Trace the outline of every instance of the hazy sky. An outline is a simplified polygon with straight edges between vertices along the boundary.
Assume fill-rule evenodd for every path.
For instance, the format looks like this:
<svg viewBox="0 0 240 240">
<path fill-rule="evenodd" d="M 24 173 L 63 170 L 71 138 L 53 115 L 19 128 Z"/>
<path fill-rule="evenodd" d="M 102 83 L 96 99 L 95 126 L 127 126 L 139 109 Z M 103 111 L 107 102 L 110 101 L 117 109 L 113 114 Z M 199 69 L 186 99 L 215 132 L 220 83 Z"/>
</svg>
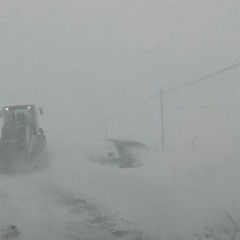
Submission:
<svg viewBox="0 0 240 240">
<path fill-rule="evenodd" d="M 189 0 L 87 0 L 44 0 L 40 1 L 28 0 L 0 0 L 0 39 L 1 105 L 33 103 L 45 107 L 45 126 L 50 131 L 57 131 L 60 127 L 63 132 L 69 129 L 73 132 L 76 127 L 84 136 L 91 135 L 102 136 L 105 114 L 114 115 L 159 93 L 161 87 L 168 89 L 188 82 L 240 61 L 240 0 L 203 0 L 199 1 Z M 190 125 L 194 125 L 200 112 L 217 112 L 215 117 L 222 119 L 226 111 L 216 111 L 226 105 L 228 118 L 232 120 L 239 116 L 236 100 L 239 104 L 239 79 L 240 69 L 235 69 L 212 80 L 180 91 L 173 96 L 169 96 L 166 101 L 169 105 L 167 115 L 168 123 L 177 119 L 180 125 L 175 125 L 175 129 L 181 130 L 183 123 L 193 115 Z M 125 127 L 130 122 L 129 129 L 133 128 L 148 139 L 154 138 L 152 144 L 158 142 L 160 114 L 155 111 L 160 108 L 158 101 L 142 112 L 137 112 L 134 119 L 119 120 L 122 127 L 110 122 L 110 126 L 116 133 L 125 130 L 125 136 L 139 137 Z M 206 110 L 201 110 L 213 101 L 214 105 Z M 211 124 L 208 117 L 205 123 Z M 195 135 L 191 132 L 189 140 Z M 211 122 L 215 119 L 211 116 Z"/>
</svg>

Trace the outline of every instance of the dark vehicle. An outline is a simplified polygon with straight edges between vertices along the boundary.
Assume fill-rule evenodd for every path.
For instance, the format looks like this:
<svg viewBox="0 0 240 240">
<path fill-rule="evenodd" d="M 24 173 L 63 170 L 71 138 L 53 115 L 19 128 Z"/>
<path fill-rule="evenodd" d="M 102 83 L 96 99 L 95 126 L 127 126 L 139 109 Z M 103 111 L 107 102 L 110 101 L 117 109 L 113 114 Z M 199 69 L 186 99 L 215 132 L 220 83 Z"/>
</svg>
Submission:
<svg viewBox="0 0 240 240">
<path fill-rule="evenodd" d="M 33 163 L 36 160 L 37 165 L 41 165 L 47 163 L 48 159 L 47 147 L 46 138 L 42 129 L 38 125 L 38 109 L 40 114 L 44 114 L 42 108 L 38 108 L 34 105 L 19 105 L 17 106 L 7 106 L 2 108 L 1 115 L 3 119 L 2 135 L 0 141 L 0 170 L 10 169 L 20 162 L 25 161 L 29 161 L 29 163 Z"/>
<path fill-rule="evenodd" d="M 118 166 L 122 168 L 127 168 L 138 167 L 142 165 L 142 160 L 144 155 L 149 152 L 149 148 L 144 144 L 136 141 L 125 140 L 113 139 L 106 139 L 108 140 L 103 140 L 98 142 L 97 146 L 95 149 L 96 152 L 93 160 L 102 163 L 116 164 Z"/>
</svg>

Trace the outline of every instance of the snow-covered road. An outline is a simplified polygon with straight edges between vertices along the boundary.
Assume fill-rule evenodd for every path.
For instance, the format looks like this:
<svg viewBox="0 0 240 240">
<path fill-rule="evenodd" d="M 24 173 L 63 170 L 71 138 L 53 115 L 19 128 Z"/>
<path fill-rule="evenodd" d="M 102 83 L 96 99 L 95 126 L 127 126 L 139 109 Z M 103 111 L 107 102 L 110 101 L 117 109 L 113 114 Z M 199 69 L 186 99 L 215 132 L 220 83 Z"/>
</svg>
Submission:
<svg viewBox="0 0 240 240">
<path fill-rule="evenodd" d="M 228 148 L 225 145 L 221 146 L 213 146 L 206 148 L 178 150 L 172 151 L 167 150 L 163 151 L 152 159 L 146 159 L 142 167 L 133 169 L 120 169 L 109 166 L 96 164 L 86 161 L 84 157 L 80 159 L 77 153 L 71 155 L 71 159 L 67 157 L 66 153 L 60 154 L 57 162 L 53 162 L 52 171 L 52 181 L 74 192 L 75 196 L 80 198 L 84 196 L 95 201 L 104 206 L 117 216 L 131 222 L 139 229 L 154 239 L 188 240 L 209 239 L 209 235 L 214 239 L 230 239 L 240 233 L 240 211 L 238 205 L 240 201 L 240 195 L 238 189 L 240 178 L 239 148 L 231 146 Z"/>
<path fill-rule="evenodd" d="M 231 239 L 238 240 L 240 236 L 240 210 L 239 206 L 240 196 L 238 189 L 240 178 L 240 167 L 238 155 L 231 150 L 222 152 L 217 149 L 199 150 L 195 149 L 190 151 L 168 152 L 162 152 L 161 156 L 147 160 L 141 168 L 129 169 L 121 169 L 116 167 L 97 164 L 87 160 L 85 156 L 81 156 L 80 151 L 57 151 L 51 154 L 51 164 L 47 170 L 25 173 L 4 175 L 0 175 L 0 227 L 5 230 L 8 225 L 18 226 L 23 240 L 54 239 L 60 240 L 85 239 L 114 239 L 135 240 L 164 239 L 168 240 Z"/>
<path fill-rule="evenodd" d="M 0 175 L 0 221 L 1 239 L 15 239 L 14 236 L 9 235 L 9 226 L 16 226 L 20 232 L 16 239 L 33 240 L 66 240 L 79 239 L 83 240 L 106 239 L 125 239 L 123 240 L 137 239 L 142 233 L 130 227 L 128 223 L 123 220 L 115 219 L 111 214 L 89 199 L 82 197 L 76 196 L 72 188 L 67 188 L 60 182 L 54 181 L 56 172 L 51 167 L 47 170 L 28 173 L 12 174 Z M 62 177 L 67 177 L 64 173 Z"/>
</svg>

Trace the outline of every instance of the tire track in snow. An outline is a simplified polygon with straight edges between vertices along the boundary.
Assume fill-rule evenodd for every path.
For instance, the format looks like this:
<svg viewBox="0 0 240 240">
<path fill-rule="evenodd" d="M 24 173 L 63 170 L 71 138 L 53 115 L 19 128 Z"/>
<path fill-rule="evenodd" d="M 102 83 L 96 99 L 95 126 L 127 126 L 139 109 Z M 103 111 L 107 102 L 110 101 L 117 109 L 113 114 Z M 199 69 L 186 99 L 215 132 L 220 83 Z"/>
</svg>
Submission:
<svg viewBox="0 0 240 240">
<path fill-rule="evenodd" d="M 87 199 L 74 197 L 74 195 L 66 189 L 60 187 L 49 183 L 38 174 L 33 174 L 25 176 L 0 176 L 0 229 L 7 229 L 10 225 L 17 226 L 21 233 L 15 238 L 27 240 L 44 240 L 42 239 L 51 240 L 111 240 L 116 239 L 123 240 L 143 240 L 147 239 L 141 232 L 136 230 L 129 223 L 115 219 L 104 212 L 101 207 Z"/>
</svg>

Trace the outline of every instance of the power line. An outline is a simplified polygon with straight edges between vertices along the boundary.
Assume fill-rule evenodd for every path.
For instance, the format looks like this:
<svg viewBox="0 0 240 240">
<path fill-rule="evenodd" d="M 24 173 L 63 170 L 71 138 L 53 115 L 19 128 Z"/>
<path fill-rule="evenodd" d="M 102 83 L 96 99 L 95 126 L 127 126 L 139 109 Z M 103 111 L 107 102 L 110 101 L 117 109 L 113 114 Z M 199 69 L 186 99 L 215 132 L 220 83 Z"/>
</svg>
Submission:
<svg viewBox="0 0 240 240">
<path fill-rule="evenodd" d="M 210 78 L 221 73 L 228 71 L 235 68 L 240 67 L 240 62 L 236 63 L 236 64 L 226 67 L 225 68 L 213 73 L 207 75 L 199 78 L 191 82 L 183 84 L 177 87 L 172 88 L 168 90 L 162 92 L 162 95 L 164 95 L 183 88 L 201 82 Z M 118 114 L 111 117 L 112 118 L 116 118 L 120 116 L 124 115 L 141 107 L 147 104 L 152 101 L 161 96 L 161 94 L 158 94 L 154 96 L 153 97 L 148 99 L 143 102 L 139 103 L 139 104 L 132 107 Z"/>
<path fill-rule="evenodd" d="M 2 19 L 12 15 L 17 12 L 24 10 L 26 8 L 31 7 L 31 5 L 39 1 L 37 1 L 37 0 L 35 1 L 30 1 L 26 3 L 19 6 L 13 10 L 8 12 L 7 14 L 0 15 L 0 19 Z"/>
<path fill-rule="evenodd" d="M 155 95 L 154 97 L 148 99 L 143 102 L 141 102 L 141 103 L 130 108 L 118 114 L 111 117 L 112 118 L 116 118 L 122 115 L 127 114 L 127 113 L 132 111 L 144 105 L 145 105 L 159 97 L 161 95 L 157 94 L 159 95 Z"/>
<path fill-rule="evenodd" d="M 228 71 L 234 68 L 240 67 L 240 62 L 239 62 L 235 64 L 227 67 L 216 72 L 209 74 L 198 79 L 193 81 L 179 86 L 162 92 L 164 93 L 162 94 L 166 94 L 180 89 L 194 84 L 197 83 L 198 83 L 219 74 L 224 72 L 227 71 Z"/>
</svg>

